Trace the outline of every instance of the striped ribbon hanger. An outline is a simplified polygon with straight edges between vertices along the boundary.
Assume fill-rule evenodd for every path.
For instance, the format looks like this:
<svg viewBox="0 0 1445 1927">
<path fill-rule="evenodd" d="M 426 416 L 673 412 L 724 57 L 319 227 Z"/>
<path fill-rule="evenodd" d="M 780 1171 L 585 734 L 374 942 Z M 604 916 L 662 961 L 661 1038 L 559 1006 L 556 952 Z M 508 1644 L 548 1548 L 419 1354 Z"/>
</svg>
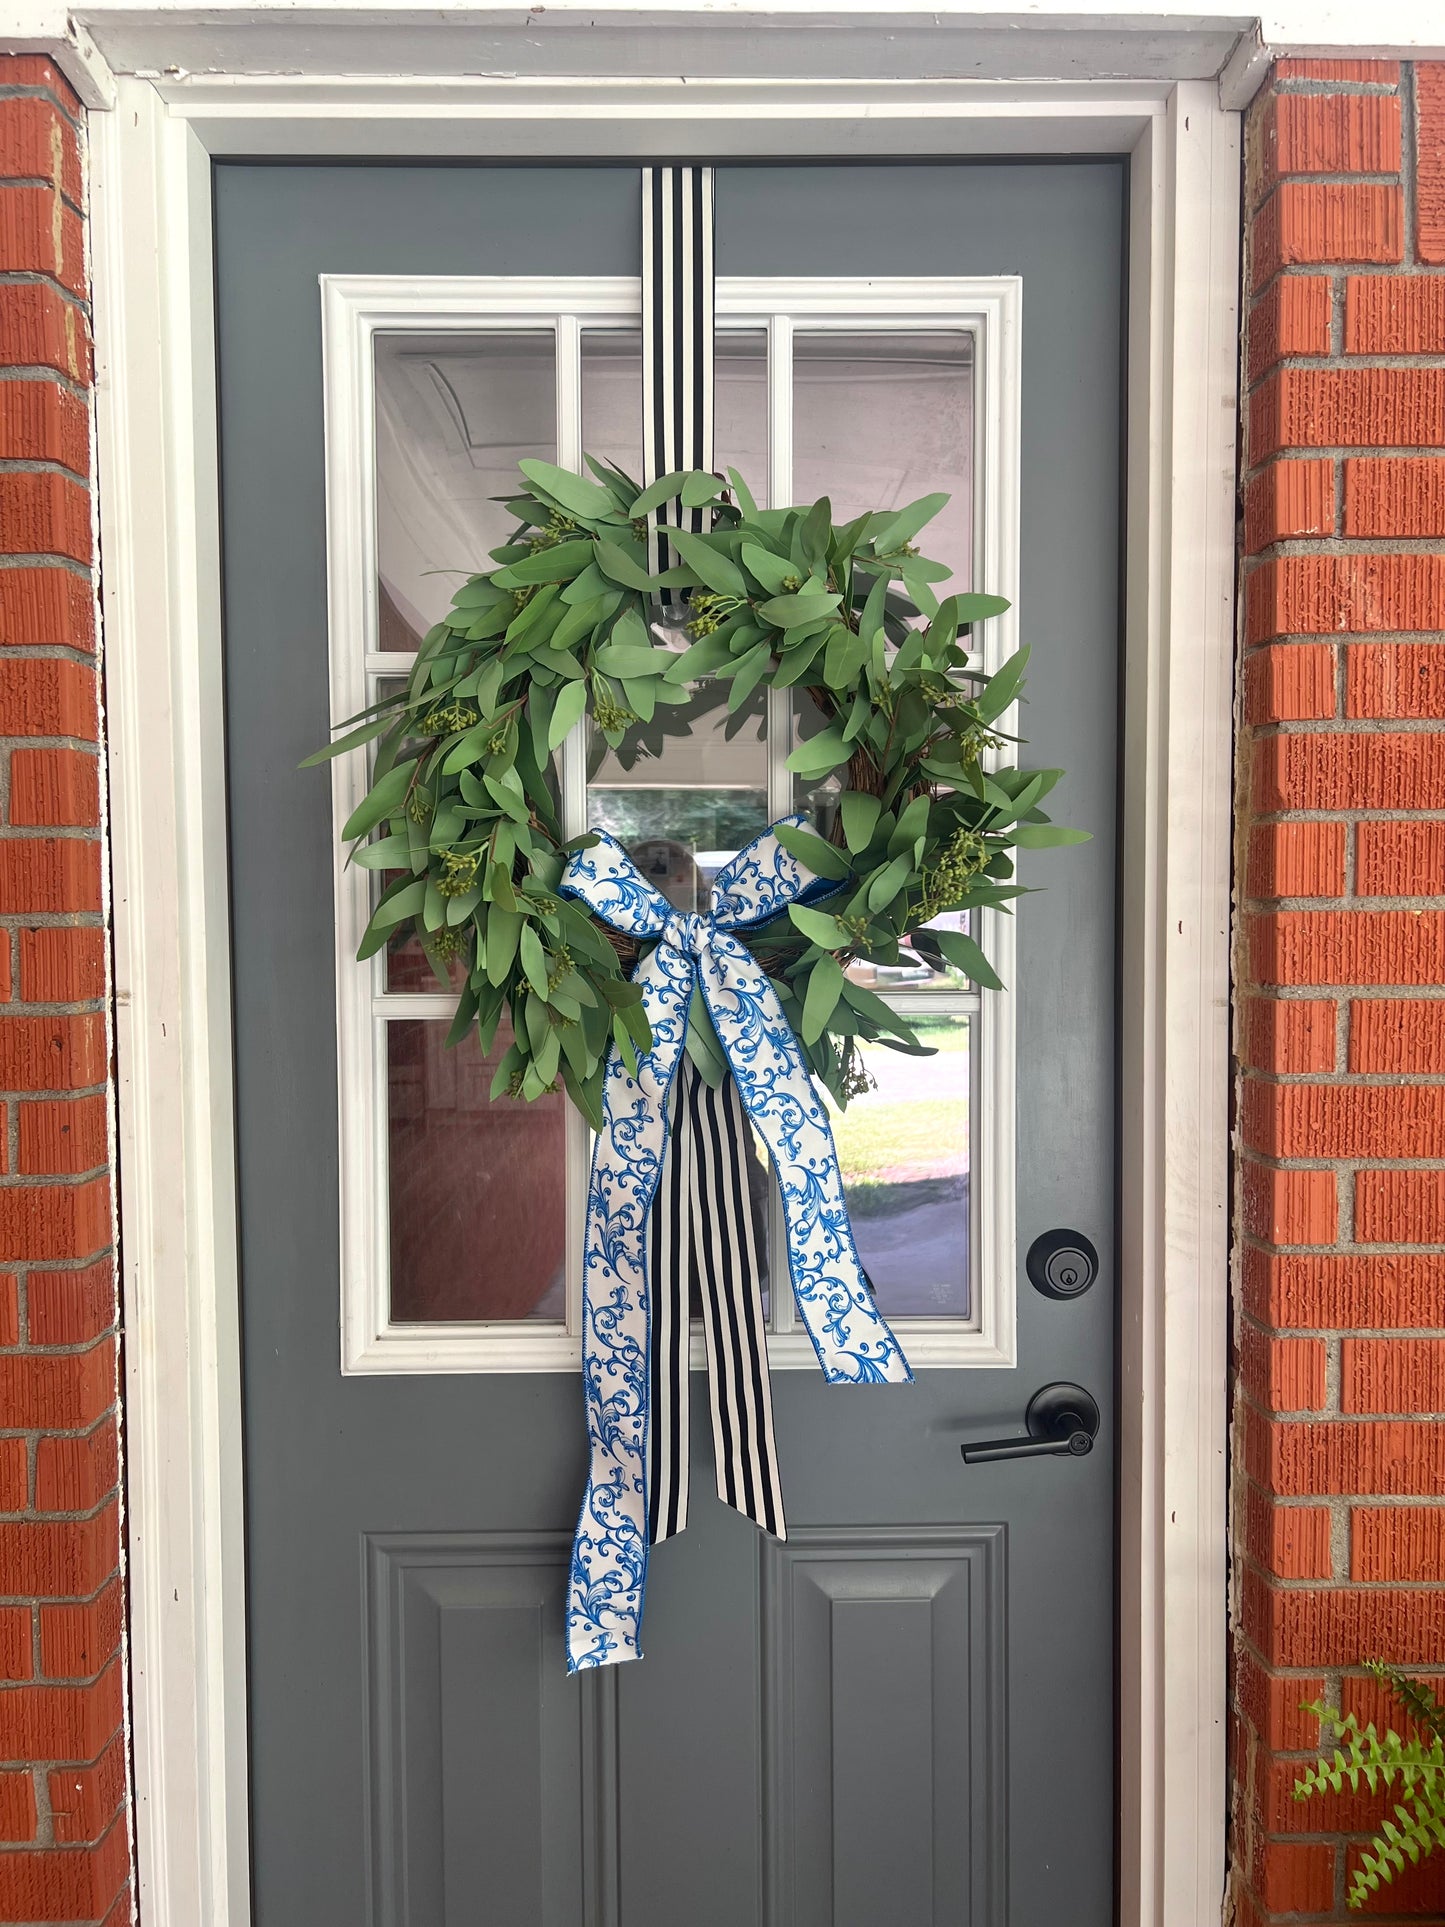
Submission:
<svg viewBox="0 0 1445 1927">
<path fill-rule="evenodd" d="M 656 1544 L 686 1527 L 689 1488 L 689 1335 L 692 1304 L 699 1306 L 706 1342 L 718 1497 L 781 1538 L 786 1530 L 776 1460 L 756 1224 L 750 1187 L 750 1133 L 732 1079 L 713 1091 L 684 1059 L 673 1091 L 669 1153 L 653 1205 L 649 1234 L 652 1310 L 649 1537 Z M 713 169 L 670 165 L 642 169 L 644 486 L 678 470 L 713 468 L 715 299 Z M 707 511 L 674 501 L 649 516 L 649 565 L 657 573 L 670 565 L 666 527 L 702 534 L 708 525 Z"/>
<path fill-rule="evenodd" d="M 713 469 L 715 299 L 713 169 L 685 166 L 642 169 L 642 273 L 644 432 L 644 485 L 683 469 Z M 707 525 L 705 508 L 685 509 L 675 501 L 649 516 L 649 565 L 655 573 L 671 565 L 665 533 L 670 518 L 687 532 L 702 533 Z M 672 592 L 664 589 L 661 600 L 671 602 Z"/>
</svg>

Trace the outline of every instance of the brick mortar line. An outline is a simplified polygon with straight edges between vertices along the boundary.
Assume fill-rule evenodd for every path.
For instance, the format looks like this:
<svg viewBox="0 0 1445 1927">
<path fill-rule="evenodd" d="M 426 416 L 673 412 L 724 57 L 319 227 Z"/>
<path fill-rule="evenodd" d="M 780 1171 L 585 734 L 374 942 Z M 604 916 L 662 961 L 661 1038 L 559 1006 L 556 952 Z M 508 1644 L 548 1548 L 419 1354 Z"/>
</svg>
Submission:
<svg viewBox="0 0 1445 1927">
<path fill-rule="evenodd" d="M 1288 631 L 1243 645 L 1246 662 L 1264 648 L 1278 646 L 1293 647 L 1311 644 L 1349 648 L 1410 646 L 1431 649 L 1445 646 L 1445 630 L 1426 630 L 1381 629 L 1367 630 Z M 1385 727 L 1425 721 L 1441 726 L 1445 718 L 1394 718 L 1387 714 L 1377 717 L 1345 717 L 1346 721 Z M 1248 558 L 1247 580 L 1273 557 Z M 1256 735 L 1274 726 L 1266 723 L 1245 723 L 1241 734 Z M 1286 721 L 1328 721 L 1328 719 L 1306 719 L 1286 719 Z M 17 654 L 24 645 L 12 645 Z"/>
<path fill-rule="evenodd" d="M 1300 1072 L 1279 1072 L 1259 1069 L 1246 1065 L 1241 1067 L 1248 1080 L 1283 1090 L 1306 1088 L 1342 1088 L 1360 1090 L 1402 1088 L 1406 1089 L 1431 1088 L 1445 1090 L 1445 1075 L 1440 1072 L 1396 1073 L 1385 1071 L 1351 1072 L 1304 1071 Z M 1338 1160 L 1322 1159 L 1330 1164 Z"/>
<path fill-rule="evenodd" d="M 28 1003 L 20 999 L 0 1004 L 0 1020 L 9 1015 L 35 1017 L 50 1016 L 55 1017 L 104 1015 L 107 1007 L 103 999 L 98 998 L 79 1002 Z M 24 1093 L 15 1092 L 8 1095 L 19 1096 Z M 80 1088 L 88 1090 L 95 1087 L 86 1086 Z"/>
<path fill-rule="evenodd" d="M 1241 1145 L 1241 1155 L 1267 1172 L 1333 1172 L 1340 1175 L 1387 1170 L 1400 1166 L 1438 1172 L 1445 1177 L 1445 1151 L 1437 1158 L 1321 1158 L 1309 1155 L 1283 1159 L 1273 1150 L 1256 1150 L 1250 1145 Z M 1414 1085 L 1385 1085 L 1385 1089 L 1402 1089 L 1406 1091 L 1431 1091 L 1432 1083 L 1414 1083 Z M 1276 1091 L 1293 1091 L 1298 1086 L 1275 1083 Z M 1258 1245 L 1268 1245 L 1268 1239 L 1261 1237 L 1253 1241 Z M 1362 1085 L 1361 1089 L 1379 1089 L 1379 1085 Z M 1325 1090 L 1337 1089 L 1333 1083 L 1326 1083 Z M 1438 1239 L 1439 1247 L 1445 1250 L 1445 1239 Z M 1445 1319 L 1440 1329 L 1445 1331 Z"/>
<path fill-rule="evenodd" d="M 1348 96 L 1384 98 L 1399 97 L 1403 84 L 1403 79 L 1399 82 L 1373 81 L 1365 82 L 1291 76 L 1271 79 L 1268 84 L 1273 94 L 1313 97 Z"/>
<path fill-rule="evenodd" d="M 1281 537 L 1252 553 L 1247 560 L 1258 565 L 1274 561 L 1324 557 L 1335 559 L 1377 558 L 1383 553 L 1390 558 L 1416 556 L 1442 556 L 1442 536 L 1405 535 L 1397 536 L 1366 535 L 1356 536 L 1334 534 L 1315 536 L 1300 535 Z M 1391 544 L 1388 551 L 1382 552 L 1378 545 L 1383 540 Z M 1247 568 L 1246 580 L 1257 571 Z M 1445 471 L 1445 458 L 1440 465 Z"/>
<path fill-rule="evenodd" d="M 1240 896 L 1239 909 L 1244 916 L 1263 916 L 1276 913 L 1328 913 L 1332 911 L 1354 912 L 1363 915 L 1377 915 L 1395 912 L 1410 915 L 1445 914 L 1445 884 L 1438 893 L 1391 896 L 1353 896 L 1343 892 L 1302 896 Z M 7 841 L 20 842 L 37 840 L 17 835 L 9 838 L 0 832 L 0 848 Z M 85 840 L 87 833 L 71 831 L 67 840 Z M 51 841 L 51 834 L 42 833 L 38 840 Z M 63 834 L 57 829 L 52 835 L 58 840 Z"/>
<path fill-rule="evenodd" d="M 1291 170 L 1277 174 L 1256 202 L 1245 206 L 1244 219 L 1251 226 L 1257 223 L 1269 204 L 1277 198 L 1283 188 L 1298 185 L 1393 187 L 1402 187 L 1402 171 L 1373 170 L 1368 172 L 1362 171 L 1317 170 L 1308 172 Z M 1329 260 L 1316 265 L 1317 270 L 1327 270 L 1339 266 L 1355 266 L 1355 263 Z M 1357 264 L 1366 268 L 1374 266 L 1372 261 Z"/>
<path fill-rule="evenodd" d="M 0 569 L 43 568 L 54 568 L 61 572 L 77 575 L 86 583 L 87 587 L 93 587 L 93 566 L 69 557 L 51 552 L 6 552 L 0 555 Z"/>
<path fill-rule="evenodd" d="M 1445 1327 L 1353 1326 L 1347 1328 L 1300 1325 L 1280 1325 L 1268 1323 L 1242 1305 L 1238 1308 L 1242 1326 L 1264 1338 L 1307 1338 L 1324 1340 L 1359 1340 L 1367 1342 L 1445 1342 Z M 1322 1408 L 1316 1408 L 1314 1416 L 1329 1416 Z"/>
<path fill-rule="evenodd" d="M 18 846 L 32 843 L 49 844 L 62 841 L 89 843 L 100 843 L 104 834 L 100 825 L 54 824 L 7 824 L 0 824 L 0 847 L 9 844 Z"/>
<path fill-rule="evenodd" d="M 56 91 L 40 83 L 0 82 L 0 101 L 33 98 L 42 98 L 55 105 L 82 141 L 82 152 L 86 133 L 83 108 L 72 107 Z"/>
<path fill-rule="evenodd" d="M 21 381 L 48 382 L 82 401 L 89 408 L 92 392 L 88 385 L 80 382 L 66 372 L 38 363 L 0 363 L 0 381 Z"/>
<path fill-rule="evenodd" d="M 54 474 L 82 488 L 88 495 L 93 491 L 89 475 L 73 469 L 58 460 L 46 457 L 2 457 L 0 461 L 0 475 L 9 474 L 31 475 Z"/>
<path fill-rule="evenodd" d="M 1286 827 L 1296 824 L 1307 825 L 1316 823 L 1347 828 L 1375 825 L 1410 827 L 1431 825 L 1441 821 L 1445 814 L 1441 809 L 1422 806 L 1418 808 L 1368 809 L 1283 808 L 1257 812 L 1251 817 L 1248 827 Z M 1240 907 L 1249 902 L 1270 902 L 1272 898 L 1240 899 Z M 1350 898 L 1350 902 L 1359 903 L 1362 899 Z M 1379 899 L 1390 903 L 1397 899 Z"/>
<path fill-rule="evenodd" d="M 9 1189 L 28 1187 L 42 1188 L 89 1185 L 99 1178 L 113 1175 L 112 1168 L 107 1162 L 72 1173 L 13 1170 L 0 1176 L 0 1194 Z M 72 1101 L 72 1093 L 57 1094 L 62 1102 Z M 36 1101 L 45 1101 L 43 1094 L 37 1094 Z"/>
<path fill-rule="evenodd" d="M 1400 351 L 1351 351 L 1343 343 L 1344 317 L 1341 292 L 1336 294 L 1331 323 L 1340 331 L 1339 343 L 1319 353 L 1313 354 L 1298 350 L 1280 353 L 1252 380 L 1247 380 L 1240 397 L 1245 404 L 1281 372 L 1296 372 L 1320 375 L 1373 371 L 1409 373 L 1435 373 L 1445 369 L 1445 352 L 1432 350 Z M 1398 444 L 1406 453 L 1427 458 L 1440 444 Z M 1262 458 L 1244 471 L 1248 475 L 1256 472 L 1278 457 L 1276 452 Z M 1358 452 L 1350 445 L 1330 444 L 1316 452 L 1323 453 L 1330 447 L 1344 446 L 1349 453 Z M 1365 445 L 1365 452 L 1377 453 L 1381 450 L 1374 444 Z M 1386 453 L 1397 445 L 1383 445 Z"/>
<path fill-rule="evenodd" d="M 1392 717 L 1347 717 L 1289 718 L 1247 726 L 1242 748 L 1278 737 L 1313 737 L 1329 740 L 1349 738 L 1377 739 L 1389 735 L 1413 735 L 1431 739 L 1445 734 L 1445 718 L 1412 716 Z M 1408 805 L 1398 803 L 1373 810 L 1367 806 L 1339 806 L 1332 814 L 1428 813 L 1425 805 L 1413 813 Z M 1299 643 L 1342 641 L 1351 646 L 1370 646 L 1377 639 L 1370 635 L 1361 640 L 1352 636 L 1336 636 L 1331 632 L 1322 636 L 1303 634 L 1292 639 Z M 1435 639 L 1422 646 L 1445 649 L 1445 631 L 1415 632 Z M 1412 646 L 1410 631 L 1390 637 L 1389 646 Z M 33 743 L 34 738 L 0 738 L 0 748 Z M 1251 645 L 1250 653 L 1265 645 Z M 1291 810 L 1271 814 L 1295 813 Z"/>
<path fill-rule="evenodd" d="M 1403 248 L 1405 260 L 1418 250 L 1417 138 L 1418 134 L 1417 85 L 1416 64 L 1402 64 L 1400 93 L 1401 105 L 1401 162 L 1403 197 Z"/>
<path fill-rule="evenodd" d="M 1382 277 L 1408 279 L 1438 279 L 1445 273 L 1445 264 L 1412 261 L 1403 257 L 1397 261 L 1361 260 L 1330 260 L 1280 263 L 1269 277 L 1256 288 L 1251 288 L 1249 318 L 1253 318 L 1254 311 L 1276 282 L 1289 278 L 1327 277 L 1339 272 L 1360 278 Z"/>
<path fill-rule="evenodd" d="M 55 275 L 44 269 L 13 268 L 0 270 L 0 291 L 7 287 L 42 286 L 50 288 L 90 322 L 91 304 L 88 298 L 77 294 Z"/>
<path fill-rule="evenodd" d="M 35 189 L 56 194 L 63 205 L 84 222 L 88 219 L 85 203 L 75 201 L 65 187 L 59 173 L 54 176 L 17 174 L 0 177 L 0 189 Z"/>
<path fill-rule="evenodd" d="M 1292 167 L 1275 172 L 1270 186 L 1249 212 L 1248 219 L 1255 220 L 1283 188 L 1302 185 L 1309 186 L 1319 185 L 1344 187 L 1367 186 L 1403 187 L 1403 169 L 1301 169 Z M 1329 268 L 1340 264 L 1329 262 L 1321 265 Z M 53 183 L 31 183 L 49 186 Z"/>
</svg>

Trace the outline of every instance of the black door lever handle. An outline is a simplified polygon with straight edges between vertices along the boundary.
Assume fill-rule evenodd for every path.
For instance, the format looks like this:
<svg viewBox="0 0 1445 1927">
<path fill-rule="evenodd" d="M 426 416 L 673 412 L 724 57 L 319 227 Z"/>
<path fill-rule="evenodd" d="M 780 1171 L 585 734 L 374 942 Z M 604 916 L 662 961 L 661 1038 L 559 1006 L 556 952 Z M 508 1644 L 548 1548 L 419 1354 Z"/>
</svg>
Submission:
<svg viewBox="0 0 1445 1927">
<path fill-rule="evenodd" d="M 1097 1403 L 1084 1388 L 1066 1381 L 1045 1385 L 1030 1399 L 1025 1415 L 1026 1436 L 966 1443 L 960 1447 L 964 1462 L 972 1464 L 1035 1456 L 1084 1456 L 1091 1452 L 1101 1419 Z"/>
</svg>

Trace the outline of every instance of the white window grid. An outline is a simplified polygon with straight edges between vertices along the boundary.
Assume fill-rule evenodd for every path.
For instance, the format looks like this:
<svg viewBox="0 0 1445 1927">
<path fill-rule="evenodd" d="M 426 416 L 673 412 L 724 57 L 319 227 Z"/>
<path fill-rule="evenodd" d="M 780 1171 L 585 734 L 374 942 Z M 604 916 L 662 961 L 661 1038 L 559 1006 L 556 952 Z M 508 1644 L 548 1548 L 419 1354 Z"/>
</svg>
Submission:
<svg viewBox="0 0 1445 1927">
<path fill-rule="evenodd" d="M 374 701 L 383 681 L 408 674 L 411 656 L 378 649 L 374 349 L 379 333 L 476 336 L 521 329 L 551 331 L 555 342 L 557 461 L 566 468 L 582 467 L 582 337 L 584 330 L 639 327 L 640 283 L 625 277 L 322 277 L 325 408 L 329 662 L 333 720 L 339 722 Z M 361 1375 L 547 1371 L 573 1369 L 581 1357 L 581 1265 L 591 1133 L 572 1105 L 565 1107 L 566 1320 L 393 1322 L 390 1309 L 388 1194 L 387 1024 L 404 1019 L 447 1020 L 456 1004 L 449 994 L 387 991 L 384 952 L 361 966 L 354 955 L 370 914 L 370 873 L 345 863 L 338 840 L 335 869 L 340 1185 L 340 1331 L 342 1372 Z M 1018 647 L 1020 284 L 1018 277 L 897 279 L 720 278 L 716 286 L 719 331 L 766 333 L 770 501 L 792 498 L 794 333 L 959 330 L 971 336 L 973 372 L 973 587 L 1005 595 L 1015 607 L 984 626 L 974 665 L 991 672 Z M 1006 989 L 895 989 L 886 998 L 900 1012 L 970 1018 L 970 1311 L 967 1317 L 907 1317 L 895 1321 L 914 1368 L 1012 1367 L 1016 1356 L 1015 1091 L 1014 927 L 1011 917 L 985 909 L 978 934 Z M 775 1186 L 769 1213 L 770 1361 L 775 1369 L 814 1369 L 815 1353 L 795 1317 Z M 769 820 L 793 808 L 787 691 L 767 696 Z M 583 725 L 560 751 L 562 810 L 568 835 L 588 827 Z M 338 832 L 367 789 L 366 759 L 352 754 L 331 764 L 334 824 Z M 704 1362 L 701 1337 L 693 1334 L 693 1365 Z"/>
</svg>

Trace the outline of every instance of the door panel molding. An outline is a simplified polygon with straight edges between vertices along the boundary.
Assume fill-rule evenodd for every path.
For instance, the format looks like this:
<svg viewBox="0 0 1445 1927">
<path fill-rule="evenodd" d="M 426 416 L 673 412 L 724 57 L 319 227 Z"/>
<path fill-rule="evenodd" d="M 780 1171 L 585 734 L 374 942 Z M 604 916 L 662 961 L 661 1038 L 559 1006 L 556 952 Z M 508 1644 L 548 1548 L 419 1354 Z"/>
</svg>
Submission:
<svg viewBox="0 0 1445 1927">
<path fill-rule="evenodd" d="M 738 80 L 708 92 L 604 83 L 578 117 L 576 89 L 545 81 L 334 83 L 306 72 L 281 78 L 210 75 L 200 81 L 117 78 L 117 109 L 91 121 L 99 488 L 107 661 L 127 1389 L 134 1758 L 140 1899 L 149 1927 L 247 1927 L 249 1909 L 244 1599 L 226 877 L 216 854 L 225 847 L 209 180 L 210 154 L 541 153 L 582 138 L 589 154 L 702 156 L 885 152 L 936 155 L 1130 152 L 1129 558 L 1127 572 L 1122 1274 L 1121 1917 L 1128 1927 L 1209 1927 L 1219 1916 L 1225 1839 L 1227 1001 L 1239 130 L 1209 80 L 1052 88 L 864 81 L 813 86 L 806 106 Z"/>
<path fill-rule="evenodd" d="M 886 1918 L 943 1920 L 971 1927 L 1005 1919 L 1007 1811 L 1007 1530 L 998 1526 L 805 1528 L 763 1546 L 762 1565 L 765 1927 L 861 1927 Z M 929 1759 L 887 1750 L 900 1710 L 925 1698 L 956 1718 L 934 1720 Z M 881 1844 L 886 1838 L 906 1847 L 905 1864 L 889 1865 Z M 877 1778 L 859 1782 L 857 1761 L 872 1761 Z"/>
<path fill-rule="evenodd" d="M 368 1866 L 368 1927 L 402 1927 L 451 1919 L 469 1891 L 513 1877 L 508 1904 L 543 1927 L 617 1927 L 617 1669 L 599 1669 L 574 1681 L 559 1666 L 571 1541 L 563 1532 L 397 1533 L 368 1533 L 364 1540 Z M 546 1825 L 549 1808 L 576 1817 L 576 1834 L 567 1839 Z M 486 1853 L 489 1876 L 482 1883 L 470 1866 Z M 468 1801 L 465 1812 L 450 1810 L 458 1796 Z"/>
</svg>

